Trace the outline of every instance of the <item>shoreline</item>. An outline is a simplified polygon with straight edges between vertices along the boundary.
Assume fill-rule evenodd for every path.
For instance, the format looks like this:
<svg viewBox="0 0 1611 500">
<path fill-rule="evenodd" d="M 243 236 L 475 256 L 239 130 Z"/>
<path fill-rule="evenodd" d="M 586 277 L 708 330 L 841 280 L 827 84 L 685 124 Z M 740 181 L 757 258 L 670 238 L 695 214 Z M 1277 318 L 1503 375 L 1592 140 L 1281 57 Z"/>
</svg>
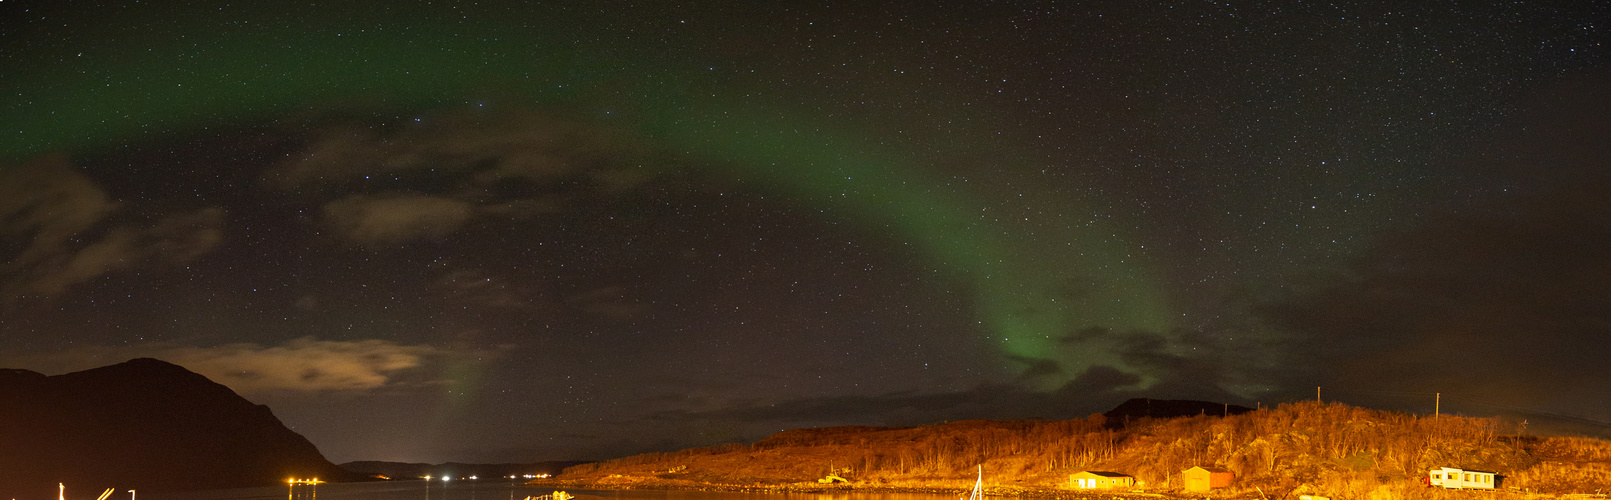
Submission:
<svg viewBox="0 0 1611 500">
<path fill-rule="evenodd" d="M 656 478 L 612 483 L 600 479 L 586 480 L 535 480 L 523 484 L 527 486 L 562 489 L 599 490 L 656 490 L 773 493 L 898 493 L 949 495 L 965 498 L 970 488 L 926 486 L 839 484 L 828 485 L 808 483 L 758 484 L 747 485 L 704 483 Z M 1167 493 L 1129 490 L 1097 491 L 1083 491 L 1012 486 L 996 486 L 983 489 L 986 496 L 1048 499 L 1069 498 L 1095 498 L 1113 496 L 1164 498 L 1178 497 Z"/>
</svg>

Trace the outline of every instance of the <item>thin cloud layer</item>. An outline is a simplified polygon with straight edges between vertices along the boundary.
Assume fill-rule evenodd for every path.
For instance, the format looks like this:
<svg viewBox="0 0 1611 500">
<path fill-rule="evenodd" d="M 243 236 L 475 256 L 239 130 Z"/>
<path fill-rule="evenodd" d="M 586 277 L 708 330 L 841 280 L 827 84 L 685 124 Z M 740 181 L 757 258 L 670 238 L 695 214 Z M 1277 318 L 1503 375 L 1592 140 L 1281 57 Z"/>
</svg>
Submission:
<svg viewBox="0 0 1611 500">
<path fill-rule="evenodd" d="M 209 252 L 223 240 L 221 229 L 224 218 L 223 211 L 215 207 L 167 217 L 145 227 L 130 225 L 114 227 L 103 238 L 75 252 L 64 264 L 42 273 L 27 286 L 31 291 L 47 295 L 59 294 L 73 285 L 87 281 L 108 273 L 131 268 L 146 262 L 162 262 L 170 264 L 182 264 Z"/>
<path fill-rule="evenodd" d="M 184 264 L 215 249 L 223 240 L 224 211 L 214 207 L 163 215 L 152 220 L 115 223 L 121 204 L 112 200 L 104 189 L 85 175 L 73 169 L 65 157 L 48 155 L 16 168 L 0 168 L 0 241 L 5 242 L 6 263 L 0 266 L 0 286 L 7 302 L 28 296 L 55 296 L 77 285 L 114 272 L 150 265 Z"/>
<path fill-rule="evenodd" d="M 420 238 L 436 238 L 451 234 L 473 216 L 473 207 L 468 203 L 435 196 L 401 194 L 386 196 L 353 196 L 339 199 L 324 206 L 324 215 L 327 223 L 345 237 L 360 244 L 371 245 L 393 244 Z"/>
<path fill-rule="evenodd" d="M 375 389 L 387 385 L 396 373 L 421 366 L 429 359 L 444 354 L 440 350 L 426 346 L 406 346 L 382 340 L 322 341 L 306 337 L 290 341 L 283 346 L 265 347 L 254 344 L 231 344 L 215 347 L 185 347 L 171 349 L 165 353 L 171 361 L 245 393 L 269 391 L 345 391 Z"/>
<path fill-rule="evenodd" d="M 264 171 L 261 181 L 272 190 L 312 197 L 309 201 L 321 204 L 322 223 L 346 240 L 372 248 L 393 246 L 414 240 L 440 238 L 459 231 L 477 217 L 514 221 L 563 213 L 568 207 L 625 191 L 654 179 L 661 158 L 653 160 L 639 140 L 595 125 L 586 125 L 531 111 L 494 112 L 479 109 L 442 111 L 411 120 L 391 118 L 381 126 L 347 121 L 319 126 L 306 135 L 307 146 Z"/>
<path fill-rule="evenodd" d="M 327 126 L 315 133 L 312 145 L 268 173 L 270 183 L 286 189 L 358 183 L 378 175 L 416 175 L 423 171 L 448 177 L 471 172 L 483 184 L 510 178 L 520 178 L 544 184 L 598 171 L 636 153 L 641 147 L 625 137 L 599 128 L 535 113 L 474 111 L 438 113 L 386 127 L 384 133 L 364 124 L 344 123 Z M 606 178 L 631 185 L 634 177 L 611 174 Z"/>
<path fill-rule="evenodd" d="M 403 345 L 383 340 L 330 341 L 304 337 L 276 346 L 267 346 L 251 343 L 235 343 L 209 347 L 162 345 L 133 347 L 84 346 L 67 351 L 44 354 L 6 357 L 6 366 L 32 369 L 48 373 L 75 371 L 141 357 L 149 357 L 175 363 L 243 394 L 298 392 L 359 391 L 378 389 L 395 384 L 399 375 L 422 368 L 447 354 L 442 349 L 420 345 Z"/>
<path fill-rule="evenodd" d="M 0 222 L 0 235 L 7 241 L 26 240 L 19 251 L 10 256 L 4 268 L 8 273 L 21 269 L 60 259 L 71 248 L 71 239 L 91 229 L 118 206 L 89 177 L 72 169 L 65 156 L 53 155 L 36 159 L 24 165 L 0 169 Z"/>
</svg>

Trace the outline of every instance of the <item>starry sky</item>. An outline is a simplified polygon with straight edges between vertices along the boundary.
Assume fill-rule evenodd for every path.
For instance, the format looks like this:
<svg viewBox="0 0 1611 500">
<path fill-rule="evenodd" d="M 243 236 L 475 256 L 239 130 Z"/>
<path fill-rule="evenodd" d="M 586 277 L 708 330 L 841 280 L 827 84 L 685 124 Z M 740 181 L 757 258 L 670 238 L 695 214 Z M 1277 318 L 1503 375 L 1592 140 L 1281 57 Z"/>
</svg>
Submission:
<svg viewBox="0 0 1611 500">
<path fill-rule="evenodd" d="M 1440 393 L 1444 412 L 1504 417 L 1563 432 L 1611 433 L 1611 174 L 1611 5 L 1604 2 L 883 2 L 594 4 L 583 2 L 58 2 L 0 1 L 0 365 L 56 374 L 150 356 L 178 363 L 265 405 L 334 460 L 503 462 L 590 459 L 754 439 L 782 429 L 826 425 L 915 425 L 970 418 L 1077 418 L 1133 397 L 1182 398 L 1265 405 L 1315 398 L 1428 413 Z"/>
</svg>

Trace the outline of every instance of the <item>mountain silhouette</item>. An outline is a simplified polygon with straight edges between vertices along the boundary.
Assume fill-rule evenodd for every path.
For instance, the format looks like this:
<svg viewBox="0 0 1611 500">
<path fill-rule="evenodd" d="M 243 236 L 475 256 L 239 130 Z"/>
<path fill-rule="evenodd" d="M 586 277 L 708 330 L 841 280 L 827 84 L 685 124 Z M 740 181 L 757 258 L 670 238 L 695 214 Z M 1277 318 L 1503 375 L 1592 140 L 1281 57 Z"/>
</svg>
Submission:
<svg viewBox="0 0 1611 500">
<path fill-rule="evenodd" d="M 266 406 L 253 404 L 226 387 L 179 366 L 159 360 L 142 358 L 111 366 L 48 377 L 30 370 L 0 369 L 0 498 L 41 499 L 57 495 L 57 482 L 86 495 L 110 488 L 160 491 L 193 490 L 282 484 L 289 478 L 351 479 L 354 475 L 331 464 L 308 440 L 285 427 Z"/>
</svg>

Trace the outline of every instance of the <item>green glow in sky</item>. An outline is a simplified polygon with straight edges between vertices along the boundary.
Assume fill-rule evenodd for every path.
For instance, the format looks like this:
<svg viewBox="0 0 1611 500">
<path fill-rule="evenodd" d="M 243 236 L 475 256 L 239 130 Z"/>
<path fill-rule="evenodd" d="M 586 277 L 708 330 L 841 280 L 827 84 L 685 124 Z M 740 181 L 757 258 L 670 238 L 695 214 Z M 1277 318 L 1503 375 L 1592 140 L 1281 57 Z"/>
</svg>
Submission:
<svg viewBox="0 0 1611 500">
<path fill-rule="evenodd" d="M 485 30 L 474 37 L 461 36 L 448 25 L 417 25 L 407 30 L 360 29 L 356 25 L 192 35 L 182 40 L 149 45 L 89 46 L 85 52 L 37 54 L 38 67 L 4 76 L 0 88 L 12 97 L 0 120 L 0 154 L 17 161 L 52 150 L 93 151 L 140 139 L 143 133 L 188 133 L 202 127 L 260 122 L 306 107 L 375 106 L 422 108 L 459 103 L 484 95 L 516 95 L 532 104 L 630 102 L 640 132 L 722 170 L 753 180 L 800 203 L 848 213 L 855 223 L 915 246 L 941 278 L 970 290 L 981 331 L 1008 357 L 1059 362 L 1063 371 L 1037 380 L 1040 386 L 1056 386 L 1097 363 L 1124 367 L 1101 344 L 1064 341 L 1073 332 L 1090 327 L 1161 332 L 1172 327 L 1165 297 L 1140 250 L 1118 229 L 1090 219 L 1093 208 L 1028 187 L 1018 194 L 1025 202 L 1006 205 L 987 199 L 974 185 L 993 182 L 985 177 L 968 182 L 939 176 L 915 155 L 877 141 L 873 133 L 809 110 L 723 100 L 721 87 L 672 90 L 628 72 L 653 66 L 636 60 L 610 65 L 599 56 L 560 47 L 533 30 Z M 1023 370 L 1023 359 L 1004 362 L 1004 374 Z M 675 78 L 690 69 L 656 68 Z M 596 95 L 602 87 L 626 97 Z"/>
<path fill-rule="evenodd" d="M 1105 224 L 1071 224 L 1059 217 L 1025 217 L 1009 208 L 993 207 L 953 183 L 947 183 L 912 164 L 911 156 L 882 148 L 823 121 L 774 118 L 737 106 L 701 101 L 703 113 L 663 113 L 650 128 L 655 135 L 681 148 L 734 164 L 747 178 L 758 179 L 801 200 L 848 209 L 863 226 L 890 229 L 922 250 L 935 268 L 959 275 L 972 289 L 979 322 L 1003 352 L 1014 357 L 1061 361 L 1068 377 L 1096 364 L 1121 365 L 1105 350 L 1093 345 L 1071 345 L 1064 337 L 1087 327 L 1164 332 L 1170 327 L 1164 296 L 1133 246 Z M 1057 206 L 1057 213 L 1089 213 L 1089 208 L 1047 199 L 1049 195 L 1031 192 L 1035 206 Z M 1053 377 L 1048 383 L 1063 382 L 1067 378 Z"/>
</svg>

